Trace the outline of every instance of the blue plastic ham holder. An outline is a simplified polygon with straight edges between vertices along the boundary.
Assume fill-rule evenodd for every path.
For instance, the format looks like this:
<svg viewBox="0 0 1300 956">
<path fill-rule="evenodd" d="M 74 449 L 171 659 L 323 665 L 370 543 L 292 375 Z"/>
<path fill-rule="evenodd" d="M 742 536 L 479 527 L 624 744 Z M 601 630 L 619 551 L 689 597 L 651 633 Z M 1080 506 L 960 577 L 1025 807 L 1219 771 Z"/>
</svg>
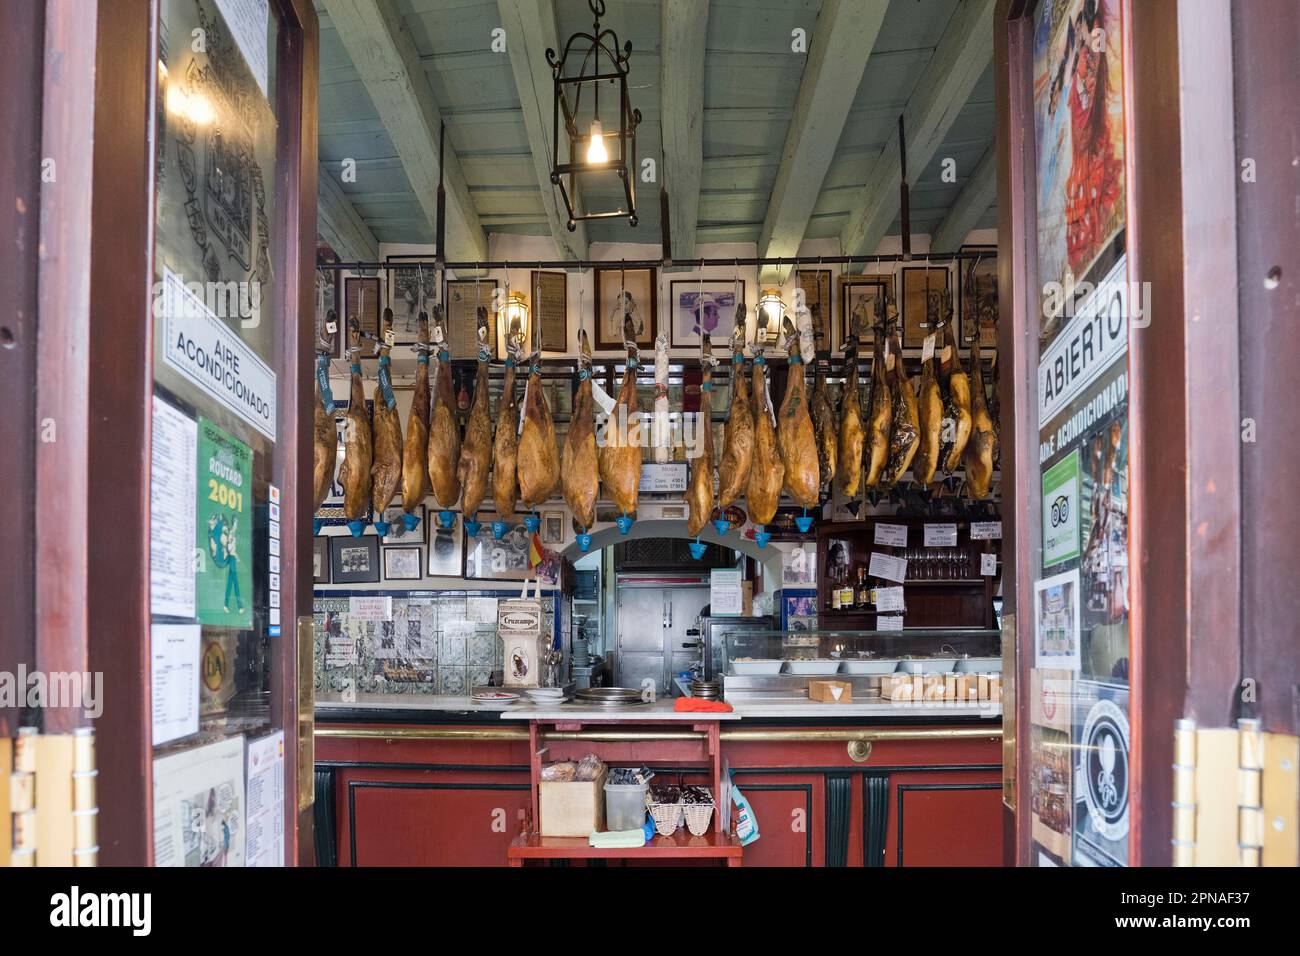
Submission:
<svg viewBox="0 0 1300 956">
<path fill-rule="evenodd" d="M 353 537 L 358 537 L 362 536 L 366 527 L 369 522 L 362 520 L 353 520 L 346 523 Z"/>
<path fill-rule="evenodd" d="M 449 510 L 441 510 L 438 515 L 439 524 L 445 529 L 449 530 L 454 527 L 455 521 L 455 513 Z"/>
<path fill-rule="evenodd" d="M 472 538 L 477 537 L 481 527 L 482 523 L 471 518 L 464 521 L 464 528 L 467 535 Z"/>
<path fill-rule="evenodd" d="M 379 535 L 386 537 L 391 527 L 390 523 L 386 521 L 381 520 L 374 522 L 374 526 Z"/>
<path fill-rule="evenodd" d="M 416 515 L 408 513 L 403 513 L 402 520 L 406 530 L 409 532 L 415 531 L 419 524 L 421 519 Z"/>
<path fill-rule="evenodd" d="M 529 533 L 536 533 L 540 527 L 540 516 L 536 514 L 532 514 L 525 517 L 525 527 Z"/>
<path fill-rule="evenodd" d="M 719 536 L 723 536 L 729 531 L 730 525 L 726 519 L 719 518 L 721 519 L 714 519 L 712 522 Z"/>
<path fill-rule="evenodd" d="M 624 514 L 616 519 L 616 523 L 621 534 L 626 535 L 628 534 L 635 520 L 631 515 Z"/>
<path fill-rule="evenodd" d="M 492 532 L 494 540 L 502 540 L 508 529 L 507 523 L 502 520 L 497 520 L 492 522 Z"/>
<path fill-rule="evenodd" d="M 582 553 L 587 553 L 591 544 L 592 536 L 588 533 L 580 533 L 576 535 L 576 541 Z"/>
<path fill-rule="evenodd" d="M 771 532 L 762 530 L 763 526 L 758 525 L 755 531 L 755 540 L 759 548 L 763 548 L 767 546 L 772 536 Z"/>
<path fill-rule="evenodd" d="M 807 515 L 805 510 L 805 513 L 795 518 L 795 523 L 798 529 L 802 533 L 807 533 L 811 528 L 814 520 L 813 516 Z"/>
<path fill-rule="evenodd" d="M 707 546 L 699 541 L 698 537 L 697 539 L 689 544 L 689 549 L 692 556 L 695 560 L 701 560 L 705 553 Z"/>
</svg>

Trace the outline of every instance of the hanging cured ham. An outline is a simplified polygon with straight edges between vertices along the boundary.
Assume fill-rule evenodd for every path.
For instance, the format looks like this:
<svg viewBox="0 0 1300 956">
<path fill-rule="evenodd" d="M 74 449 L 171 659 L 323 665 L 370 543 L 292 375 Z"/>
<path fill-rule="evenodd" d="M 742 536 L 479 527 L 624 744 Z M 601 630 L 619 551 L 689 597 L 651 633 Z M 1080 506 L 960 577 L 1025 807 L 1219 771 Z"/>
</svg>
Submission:
<svg viewBox="0 0 1300 956">
<path fill-rule="evenodd" d="M 697 428 L 702 430 L 701 441 L 701 454 L 692 461 L 690 467 L 690 480 L 687 491 L 688 514 L 687 531 L 690 536 L 697 536 L 711 518 L 714 506 L 714 448 L 711 415 L 712 370 L 715 363 L 711 353 L 711 343 L 707 333 L 703 333 L 701 345 L 701 366 L 702 374 L 700 407 Z"/>
<path fill-rule="evenodd" d="M 535 508 L 550 497 L 560 483 L 560 465 L 554 425 L 542 385 L 538 361 L 539 353 L 534 353 L 530 358 L 530 371 L 525 392 L 523 420 L 519 438 L 518 457 L 518 481 L 520 497 L 527 508 Z"/>
<path fill-rule="evenodd" d="M 390 348 L 393 314 L 391 308 L 385 308 L 383 315 L 383 338 L 379 347 L 378 381 L 374 397 L 373 433 L 372 496 L 376 530 L 384 536 L 389 532 L 389 524 L 384 518 L 385 511 L 397 492 L 403 476 L 403 439 L 401 425 L 392 386 Z"/>
<path fill-rule="evenodd" d="M 326 497 L 334 480 L 338 446 L 333 404 L 333 398 L 329 383 L 329 352 L 321 348 L 317 354 L 313 434 L 313 511 L 318 510 Z M 335 314 L 332 310 L 327 315 L 327 323 L 332 324 L 336 321 Z"/>
<path fill-rule="evenodd" d="M 787 338 L 786 345 L 789 363 L 786 389 L 778 417 L 778 445 L 783 465 L 784 489 L 797 504 L 804 508 L 815 507 L 819 498 L 820 476 L 812 418 L 810 414 L 799 333 L 787 318 L 785 324 Z"/>
<path fill-rule="evenodd" d="M 893 422 L 893 397 L 889 376 L 885 370 L 882 329 L 877 327 L 873 335 L 873 357 L 867 429 L 867 449 L 865 482 L 868 488 L 874 488 L 879 484 L 888 460 L 890 435 Z"/>
<path fill-rule="evenodd" d="M 570 424 L 561 458 L 562 487 L 564 498 L 578 527 L 585 533 L 595 522 L 595 507 L 599 492 L 599 472 L 594 419 L 595 410 L 591 377 L 592 356 L 586 329 L 581 329 L 579 343 L 579 381 Z"/>
<path fill-rule="evenodd" d="M 944 343 L 939 365 L 940 381 L 944 402 L 944 416 L 946 425 L 946 439 L 941 458 L 942 468 L 946 474 L 951 474 L 959 465 L 971 432 L 970 393 L 970 381 L 962 365 L 950 322 L 944 326 Z"/>
<path fill-rule="evenodd" d="M 827 488 L 835 478 L 838 454 L 838 424 L 826 380 L 826 361 L 818 361 L 811 401 L 811 411 L 817 448 L 820 486 Z"/>
<path fill-rule="evenodd" d="M 413 513 L 431 491 L 427 463 L 430 425 L 429 340 L 429 322 L 427 313 L 422 311 L 419 315 L 417 350 L 417 366 L 411 408 L 408 420 L 402 462 L 402 482 L 403 520 L 409 530 L 414 530 L 420 520 Z"/>
<path fill-rule="evenodd" d="M 917 398 L 918 412 L 918 438 L 917 449 L 912 463 L 913 477 L 916 483 L 923 487 L 930 485 L 939 463 L 943 418 L 943 407 L 938 374 L 938 361 L 931 342 L 927 357 L 923 359 Z"/>
<path fill-rule="evenodd" d="M 754 361 L 751 375 L 754 416 L 754 436 L 753 457 L 747 481 L 746 494 L 751 520 L 757 525 L 767 525 L 775 515 L 784 479 L 785 466 L 779 450 L 773 413 L 767 391 L 766 366 L 764 357 L 760 354 Z"/>
<path fill-rule="evenodd" d="M 599 470 L 605 493 L 622 515 L 632 515 L 637 506 L 642 457 L 640 445 L 628 440 L 634 432 L 639 432 L 639 412 L 636 389 L 638 358 L 634 327 L 630 318 L 624 317 L 624 337 L 628 355 L 624 376 L 615 406 L 607 426 L 605 445 L 599 449 Z"/>
<path fill-rule="evenodd" d="M 987 400 L 982 373 L 978 336 L 971 344 L 971 431 L 964 455 L 968 492 L 971 498 L 982 499 L 988 496 L 992 480 L 994 445 L 994 434 L 993 423 L 987 407 Z"/>
<path fill-rule="evenodd" d="M 462 495 L 462 512 L 472 521 L 486 495 L 491 463 L 492 445 L 492 428 L 489 393 L 489 367 L 491 352 L 488 346 L 489 322 L 487 309 L 481 306 L 477 310 L 478 359 L 472 403 L 468 414 L 458 467 L 458 474 Z"/>
<path fill-rule="evenodd" d="M 737 306 L 735 328 L 732 338 L 732 365 L 730 373 L 732 389 L 729 417 L 724 426 L 724 441 L 721 458 L 718 465 L 718 506 L 725 509 L 741 497 L 745 490 L 754 448 L 754 423 L 747 383 L 744 372 L 745 308 L 743 303 Z"/>
<path fill-rule="evenodd" d="M 460 445 L 460 434 L 456 414 L 456 402 L 452 378 L 452 368 L 446 342 L 444 321 L 440 306 L 435 306 L 433 335 L 437 352 L 427 463 L 433 493 L 437 503 L 446 511 L 455 505 L 460 495 L 458 468 Z"/>
<path fill-rule="evenodd" d="M 492 458 L 492 477 L 493 501 L 500 520 L 507 520 L 514 513 L 518 495 L 518 478 L 517 473 L 519 408 L 515 388 L 517 364 L 520 357 L 520 345 L 518 331 L 513 329 L 510 336 L 501 396 L 497 413 Z"/>
<path fill-rule="evenodd" d="M 845 381 L 842 387 L 838 442 L 839 461 L 836 470 L 836 479 L 843 496 L 850 499 L 857 497 L 862 476 L 862 464 L 865 435 L 862 418 L 859 385 L 858 360 L 858 339 L 851 335 L 845 345 L 847 369 Z"/>
<path fill-rule="evenodd" d="M 367 413 L 360 364 L 360 328 L 354 319 L 349 324 L 350 398 L 344 429 L 344 461 L 340 467 L 339 478 L 344 490 L 344 513 L 353 536 L 360 536 L 366 526 L 370 503 L 371 481 L 371 469 L 373 461 L 373 442 L 370 419 Z"/>
<path fill-rule="evenodd" d="M 888 490 L 896 484 L 911 465 L 919 444 L 919 428 L 917 398 L 905 369 L 902 357 L 902 348 L 895 333 L 886 338 L 885 345 L 884 362 L 893 396 L 892 423 L 890 433 L 888 462 L 879 484 L 880 490 Z"/>
</svg>

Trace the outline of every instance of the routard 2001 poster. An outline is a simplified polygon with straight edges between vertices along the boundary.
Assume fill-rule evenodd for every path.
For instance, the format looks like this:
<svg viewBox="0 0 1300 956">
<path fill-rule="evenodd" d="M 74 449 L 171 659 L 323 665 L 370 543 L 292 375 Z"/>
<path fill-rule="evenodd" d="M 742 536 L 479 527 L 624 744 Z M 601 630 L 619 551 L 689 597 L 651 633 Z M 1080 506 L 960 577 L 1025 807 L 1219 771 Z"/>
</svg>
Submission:
<svg viewBox="0 0 1300 956">
<path fill-rule="evenodd" d="M 208 420 L 200 417 L 198 430 L 197 511 L 196 609 L 199 622 L 206 625 L 245 628 L 252 627 L 252 555 L 252 453 L 249 447 Z"/>
</svg>

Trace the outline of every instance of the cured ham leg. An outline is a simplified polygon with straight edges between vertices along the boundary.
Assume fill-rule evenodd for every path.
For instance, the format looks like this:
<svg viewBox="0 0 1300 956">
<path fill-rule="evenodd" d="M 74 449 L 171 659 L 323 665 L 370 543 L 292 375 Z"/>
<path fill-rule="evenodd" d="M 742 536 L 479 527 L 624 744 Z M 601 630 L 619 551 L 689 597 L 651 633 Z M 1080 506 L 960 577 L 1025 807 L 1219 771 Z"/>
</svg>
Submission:
<svg viewBox="0 0 1300 956">
<path fill-rule="evenodd" d="M 689 536 L 697 536 L 711 518 L 714 505 L 714 478 L 713 467 L 714 459 L 713 428 L 711 419 L 712 401 L 712 371 L 716 360 L 712 359 L 710 338 L 707 333 L 702 333 L 701 350 L 701 362 L 702 374 L 700 407 L 697 428 L 702 429 L 701 454 L 690 464 L 690 480 L 687 491 L 688 514 L 687 531 Z"/>
<path fill-rule="evenodd" d="M 994 432 L 992 420 L 988 410 L 981 366 L 978 336 L 971 344 L 971 432 L 964 456 L 968 490 L 970 497 L 980 500 L 988 496 L 992 480 L 994 443 Z"/>
<path fill-rule="evenodd" d="M 387 343 L 392 327 L 393 314 L 391 308 L 385 308 L 383 315 L 383 337 L 379 349 L 378 381 L 374 397 L 372 487 L 372 502 L 374 510 L 376 530 L 382 535 L 387 535 L 390 525 L 384 518 L 385 511 L 397 492 L 403 476 L 403 440 L 400 420 L 392 387 L 390 349 Z"/>
<path fill-rule="evenodd" d="M 883 334 L 878 327 L 873 336 L 873 357 L 867 429 L 867 449 L 865 482 L 868 488 L 875 488 L 879 483 L 888 461 L 889 439 L 893 421 L 893 397 L 883 355 Z"/>
<path fill-rule="evenodd" d="M 500 520 L 505 521 L 513 515 L 518 497 L 518 478 L 517 474 L 519 407 L 515 392 L 516 372 L 520 354 L 517 330 L 512 330 L 505 367 L 505 373 L 497 415 L 492 460 L 493 501 Z"/>
<path fill-rule="evenodd" d="M 432 411 L 427 462 L 433 493 L 438 504 L 445 510 L 452 509 L 460 496 L 460 482 L 458 472 L 460 434 L 456 414 L 456 403 L 452 379 L 452 368 L 447 347 L 441 307 L 435 306 L 433 333 L 437 352 Z"/>
<path fill-rule="evenodd" d="M 426 312 L 419 313 L 417 352 L 417 367 L 410 413 L 408 419 L 402 465 L 402 496 L 404 513 L 403 520 L 408 530 L 415 530 L 420 519 L 413 513 L 431 492 L 427 463 L 430 425 L 429 340 L 429 321 Z"/>
<path fill-rule="evenodd" d="M 929 485 L 939 464 L 943 414 L 943 403 L 940 391 L 937 367 L 938 363 L 932 344 L 928 358 L 923 361 L 917 398 L 918 410 L 918 438 L 917 449 L 912 462 L 913 478 L 922 488 Z"/>
<path fill-rule="evenodd" d="M 530 357 L 531 366 L 525 393 L 523 422 L 519 438 L 518 459 L 518 481 L 521 500 L 531 510 L 550 497 L 560 483 L 560 466 L 554 425 L 542 385 L 537 352 Z"/>
<path fill-rule="evenodd" d="M 884 363 L 893 396 L 893 415 L 889 445 L 889 459 L 879 485 L 881 490 L 888 490 L 896 484 L 911 465 L 919 444 L 919 428 L 917 399 L 903 365 L 901 346 L 895 334 L 886 338 L 884 358 Z"/>
<path fill-rule="evenodd" d="M 952 423 L 950 442 L 945 448 L 941 462 L 945 473 L 951 474 L 959 465 L 970 435 L 972 425 L 970 406 L 971 399 L 970 380 L 963 368 L 951 325 L 947 324 L 944 329 L 944 345 L 940 363 L 940 381 L 944 391 L 945 419 Z"/>
<path fill-rule="evenodd" d="M 316 363 L 316 374 L 313 435 L 313 512 L 319 510 L 334 481 L 338 446 L 333 404 L 333 398 L 329 383 L 329 352 L 323 349 L 318 352 Z M 336 322 L 335 313 L 331 310 L 327 315 L 327 324 Z"/>
<path fill-rule="evenodd" d="M 344 442 L 344 460 L 340 468 L 339 478 L 344 490 L 344 511 L 351 534 L 361 536 L 367 523 L 371 492 L 371 469 L 373 461 L 373 441 L 370 418 L 367 414 L 360 365 L 360 330 L 354 319 L 349 328 L 350 390 L 349 408 L 345 417 Z"/>
<path fill-rule="evenodd" d="M 813 508 L 818 503 L 820 478 L 813 424 L 810 414 L 799 334 L 787 318 L 785 324 L 787 339 L 786 346 L 789 358 L 787 383 L 778 418 L 778 444 L 783 465 L 784 489 L 796 503 L 804 508 Z"/>
<path fill-rule="evenodd" d="M 858 363 L 858 342 L 856 337 L 851 336 L 845 344 L 847 368 L 846 378 L 842 387 L 838 442 L 839 461 L 836 470 L 836 479 L 843 496 L 850 499 L 857 497 L 862 476 L 863 449 L 865 440 L 860 399 Z"/>
<path fill-rule="evenodd" d="M 724 428 L 724 444 L 718 467 L 718 506 L 724 509 L 739 499 L 745 491 L 754 448 L 754 423 L 747 383 L 744 372 L 744 345 L 745 341 L 744 316 L 745 307 L 742 303 L 737 307 L 735 328 L 732 338 L 732 367 L 730 372 L 732 391 L 729 416 Z"/>
<path fill-rule="evenodd" d="M 491 463 L 492 441 L 488 372 L 491 354 L 487 344 L 489 329 L 488 310 L 481 306 L 477 308 L 478 359 L 473 398 L 468 417 L 457 471 L 462 493 L 462 512 L 472 521 L 486 495 Z"/>
<path fill-rule="evenodd" d="M 595 522 L 595 507 L 599 492 L 599 470 L 594 421 L 595 406 L 592 391 L 591 371 L 592 357 L 586 329 L 580 331 L 579 382 L 570 424 L 561 458 L 562 487 L 564 498 L 578 527 L 585 533 Z"/>
<path fill-rule="evenodd" d="M 826 361 L 818 361 L 811 403 L 811 412 L 816 440 L 820 485 L 827 489 L 835 478 L 838 454 L 838 424 L 826 380 Z"/>
<path fill-rule="evenodd" d="M 606 425 L 605 442 L 599 449 L 599 470 L 605 493 L 622 515 L 632 515 L 637 506 L 642 457 L 639 439 L 639 412 L 636 390 L 638 359 L 634 328 L 630 318 L 625 318 L 624 325 L 625 344 L 628 352 L 625 373 L 615 407 Z"/>
<path fill-rule="evenodd" d="M 784 479 L 785 466 L 779 450 L 773 413 L 767 394 L 765 360 L 761 354 L 754 361 L 751 375 L 754 413 L 754 439 L 753 458 L 748 477 L 746 495 L 751 520 L 757 525 L 765 525 L 771 521 L 776 512 Z"/>
</svg>

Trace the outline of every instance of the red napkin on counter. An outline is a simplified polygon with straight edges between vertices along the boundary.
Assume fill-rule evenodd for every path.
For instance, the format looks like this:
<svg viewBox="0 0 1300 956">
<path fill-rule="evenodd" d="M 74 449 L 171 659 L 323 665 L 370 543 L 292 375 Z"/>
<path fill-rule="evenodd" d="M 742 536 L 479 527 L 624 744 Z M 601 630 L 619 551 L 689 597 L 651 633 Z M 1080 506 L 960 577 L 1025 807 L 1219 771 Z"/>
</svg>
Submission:
<svg viewBox="0 0 1300 956">
<path fill-rule="evenodd" d="M 733 707 L 725 702 L 691 697 L 677 697 L 674 703 L 674 710 L 678 712 L 733 712 Z"/>
</svg>

